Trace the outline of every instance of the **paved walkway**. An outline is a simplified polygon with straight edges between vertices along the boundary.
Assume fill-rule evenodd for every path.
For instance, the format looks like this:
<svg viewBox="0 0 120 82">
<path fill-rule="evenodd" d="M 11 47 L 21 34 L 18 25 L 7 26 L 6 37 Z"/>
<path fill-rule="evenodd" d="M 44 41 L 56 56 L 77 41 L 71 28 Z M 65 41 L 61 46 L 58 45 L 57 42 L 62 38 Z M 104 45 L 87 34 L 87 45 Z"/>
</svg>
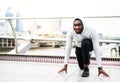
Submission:
<svg viewBox="0 0 120 82">
<path fill-rule="evenodd" d="M 49 47 L 44 48 L 40 47 L 42 48 L 32 49 L 29 50 L 24 54 L 29 55 L 45 55 L 50 56 L 48 55 L 53 56 L 64 56 L 65 54 L 64 55 L 65 51 L 65 47 L 57 48 L 50 48 L 52 47 L 48 48 Z M 116 56 L 114 55 L 112 56 L 110 52 L 110 50 L 106 50 L 102 51 L 102 57 L 118 57 L 120 56 Z M 75 53 L 75 48 L 72 48 L 71 55 L 69 56 L 76 56 Z M 93 52 L 92 57 L 95 57 L 94 53 Z"/>
<path fill-rule="evenodd" d="M 106 70 L 106 72 L 110 74 L 110 78 L 103 77 L 102 74 L 99 78 L 97 75 L 98 71 L 97 73 L 97 66 L 95 65 L 90 65 L 90 76 L 86 78 L 81 77 L 81 72 L 78 67 L 77 64 L 69 64 L 68 71 L 68 73 L 67 74 L 63 73 L 62 74 L 58 74 L 57 71 L 63 67 L 63 64 L 55 63 L 48 63 L 32 62 L 25 62 L 9 61 L 0 61 L 0 82 L 116 82 L 120 81 L 120 76 L 119 78 L 120 70 L 120 66 L 104 66 L 104 70 Z"/>
</svg>

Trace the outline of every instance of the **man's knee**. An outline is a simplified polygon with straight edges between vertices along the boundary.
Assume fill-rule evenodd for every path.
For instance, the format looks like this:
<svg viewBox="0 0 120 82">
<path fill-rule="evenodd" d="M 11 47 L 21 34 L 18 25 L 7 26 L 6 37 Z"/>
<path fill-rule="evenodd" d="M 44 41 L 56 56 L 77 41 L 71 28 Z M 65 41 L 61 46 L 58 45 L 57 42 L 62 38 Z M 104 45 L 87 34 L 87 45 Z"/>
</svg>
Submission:
<svg viewBox="0 0 120 82">
<path fill-rule="evenodd" d="M 93 44 L 91 39 L 85 39 L 82 41 L 82 45 L 80 46 L 89 48 L 90 51 L 94 50 L 93 49 Z"/>
<path fill-rule="evenodd" d="M 82 46 L 85 46 L 83 45 L 88 46 L 92 45 L 92 41 L 89 39 L 84 39 L 82 42 Z"/>
</svg>

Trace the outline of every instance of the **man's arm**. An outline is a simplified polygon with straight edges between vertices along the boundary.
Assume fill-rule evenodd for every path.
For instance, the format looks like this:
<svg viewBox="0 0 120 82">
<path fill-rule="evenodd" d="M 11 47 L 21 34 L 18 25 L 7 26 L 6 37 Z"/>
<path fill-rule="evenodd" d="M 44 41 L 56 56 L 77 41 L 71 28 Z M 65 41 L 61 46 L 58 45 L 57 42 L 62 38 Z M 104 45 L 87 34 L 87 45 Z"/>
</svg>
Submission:
<svg viewBox="0 0 120 82">
<path fill-rule="evenodd" d="M 101 52 L 100 51 L 99 40 L 98 36 L 96 32 L 94 32 L 92 36 L 92 40 L 93 46 L 94 51 L 97 62 L 98 66 L 98 76 L 102 74 L 107 77 L 110 77 L 103 69 L 101 62 L 102 62 Z"/>
<path fill-rule="evenodd" d="M 71 52 L 72 47 L 73 37 L 71 33 L 72 32 L 68 32 L 67 34 L 66 41 L 65 51 L 65 55 L 64 64 L 68 64 L 69 63 L 69 59 Z"/>
<path fill-rule="evenodd" d="M 65 54 L 64 64 L 63 68 L 58 71 L 58 73 L 64 72 L 64 70 L 67 74 L 67 69 L 69 61 L 69 58 L 71 51 L 73 38 L 70 32 L 67 33 L 66 41 Z"/>
<path fill-rule="evenodd" d="M 93 44 L 93 48 L 96 59 L 98 67 L 101 67 L 102 66 L 101 61 L 101 53 L 100 49 L 99 40 L 98 36 L 95 30 L 93 30 L 93 33 L 91 35 L 92 42 Z"/>
</svg>

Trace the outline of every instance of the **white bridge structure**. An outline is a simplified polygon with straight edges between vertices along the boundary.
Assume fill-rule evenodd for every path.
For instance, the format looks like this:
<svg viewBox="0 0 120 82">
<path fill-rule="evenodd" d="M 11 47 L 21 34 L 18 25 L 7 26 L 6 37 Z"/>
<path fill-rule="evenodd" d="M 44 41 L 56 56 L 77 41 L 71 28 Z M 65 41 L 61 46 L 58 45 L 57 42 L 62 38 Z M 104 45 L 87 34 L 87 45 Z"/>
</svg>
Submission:
<svg viewBox="0 0 120 82">
<path fill-rule="evenodd" d="M 14 17 L 8 17 L 6 18 L 0 18 L 0 20 L 7 20 L 9 23 L 11 27 L 13 34 L 13 36 L 1 36 L 2 39 L 2 37 L 5 38 L 3 37 L 10 38 L 14 38 L 15 42 L 15 48 L 8 53 L 11 54 L 23 54 L 33 46 L 33 44 L 41 41 L 53 41 L 53 45 L 54 47 L 54 42 L 57 41 L 64 41 L 65 43 L 66 39 L 64 38 L 47 38 L 49 37 L 45 38 L 47 37 L 35 36 L 30 35 L 28 36 L 17 36 L 15 32 L 14 27 L 12 23 L 12 20 L 17 19 L 21 19 L 21 20 L 25 19 L 23 20 L 36 19 L 67 19 L 65 18 L 69 19 L 74 18 L 76 17 L 57 17 L 43 18 L 28 18 Z M 118 40 L 100 40 L 100 43 L 116 43 L 116 46 L 112 46 L 114 47 L 112 49 L 116 48 L 115 49 L 118 53 L 116 54 L 119 54 L 119 47 L 120 41 Z M 103 16 L 99 17 L 83 17 L 86 18 L 110 18 L 108 17 L 115 18 L 120 18 L 120 16 Z M 25 41 L 25 42 L 18 46 L 18 42 L 16 41 L 19 39 L 21 39 Z"/>
</svg>

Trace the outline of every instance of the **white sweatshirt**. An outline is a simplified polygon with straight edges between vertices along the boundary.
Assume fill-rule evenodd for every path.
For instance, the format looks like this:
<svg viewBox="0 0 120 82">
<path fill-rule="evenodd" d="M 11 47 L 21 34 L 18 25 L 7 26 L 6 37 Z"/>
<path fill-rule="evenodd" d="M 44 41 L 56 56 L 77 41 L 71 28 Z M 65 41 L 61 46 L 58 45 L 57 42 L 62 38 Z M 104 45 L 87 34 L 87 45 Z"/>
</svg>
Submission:
<svg viewBox="0 0 120 82">
<path fill-rule="evenodd" d="M 95 55 L 97 62 L 98 67 L 102 66 L 101 63 L 101 57 L 99 44 L 99 40 L 97 34 L 95 30 L 91 28 L 86 28 L 84 25 L 84 28 L 82 32 L 80 33 L 82 34 L 77 34 L 74 30 L 73 28 L 68 31 L 67 34 L 66 41 L 65 56 L 64 63 L 67 64 L 69 63 L 69 59 L 71 51 L 72 46 L 72 42 L 74 38 L 75 44 L 77 47 L 81 47 L 81 41 L 84 39 L 91 39 L 93 44 L 93 47 Z"/>
</svg>

